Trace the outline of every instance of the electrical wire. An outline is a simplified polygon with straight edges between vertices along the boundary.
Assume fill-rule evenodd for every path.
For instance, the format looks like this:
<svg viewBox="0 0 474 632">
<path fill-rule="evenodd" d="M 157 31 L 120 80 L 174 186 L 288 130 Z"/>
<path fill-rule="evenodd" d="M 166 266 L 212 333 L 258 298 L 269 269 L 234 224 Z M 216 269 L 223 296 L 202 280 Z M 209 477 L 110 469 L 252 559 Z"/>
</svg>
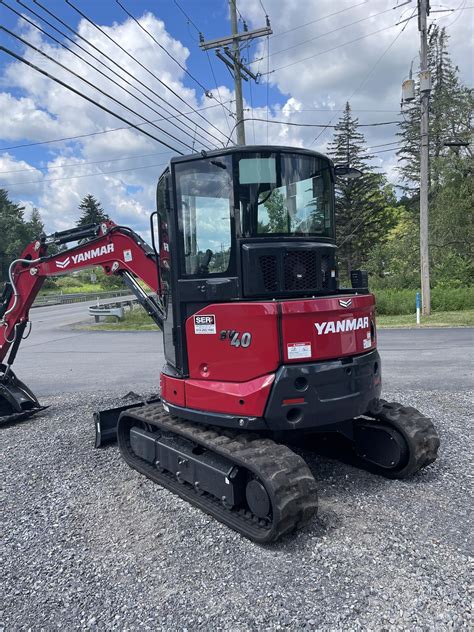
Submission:
<svg viewBox="0 0 474 632">
<path fill-rule="evenodd" d="M 386 13 L 393 11 L 394 7 L 389 8 L 371 15 L 366 16 L 357 20 L 329 31 L 320 34 L 308 39 L 287 47 L 273 52 L 271 56 L 274 57 L 277 55 L 293 49 L 306 44 L 311 43 L 328 35 L 330 35 L 350 27 Z M 259 60 L 255 60 L 250 63 L 255 63 Z"/>
<path fill-rule="evenodd" d="M 154 73 L 150 70 L 128 51 L 123 47 L 110 35 L 99 26 L 82 11 L 75 6 L 70 0 L 65 0 L 65 2 L 87 21 L 91 25 L 105 36 L 137 64 L 147 72 L 189 108 L 191 108 L 197 115 L 218 132 L 227 140 L 228 138 L 223 132 L 207 119 L 176 92 L 172 87 L 162 80 Z M 212 134 L 199 125 L 197 126 L 210 135 Z M 222 144 L 222 142 L 214 136 L 214 138 L 217 142 Z"/>
<path fill-rule="evenodd" d="M 109 94 L 66 66 L 59 62 L 49 55 L 23 38 L 17 35 L 8 29 L 1 25 L 0 26 L 0 30 L 4 31 L 24 44 L 39 54 L 68 72 L 85 83 L 93 89 L 116 103 L 121 107 L 127 110 L 136 116 L 138 116 L 148 123 L 153 125 L 154 127 L 174 140 L 191 150 L 193 150 L 192 146 L 172 134 L 151 121 L 144 116 L 114 97 Z"/>
<path fill-rule="evenodd" d="M 180 63 L 154 36 L 150 31 L 143 26 L 140 22 L 119 0 L 114 0 L 122 9 L 139 27 L 143 31 L 164 51 L 166 55 L 172 59 L 198 86 L 202 89 L 209 98 L 213 98 L 211 92 L 195 77 L 187 69 L 187 68 Z"/>
<path fill-rule="evenodd" d="M 276 120 L 272 120 L 260 118 L 246 117 L 241 120 L 244 122 L 252 121 L 256 121 L 264 123 L 280 124 L 288 126 L 306 127 L 315 128 L 323 128 L 323 130 L 329 128 L 336 128 L 338 125 L 322 124 L 302 123 L 298 123 L 287 121 Z M 377 122 L 371 123 L 359 124 L 358 127 L 374 127 L 390 125 L 399 125 L 399 121 L 386 121 L 384 122 Z M 235 130 L 235 129 L 239 123 L 236 123 L 232 130 L 232 134 Z"/>
<path fill-rule="evenodd" d="M 206 54 L 209 65 L 211 72 L 220 101 L 223 108 L 223 112 L 229 132 L 229 137 L 231 134 L 231 129 L 229 120 L 225 110 L 227 109 L 231 116 L 234 116 L 233 112 L 223 106 L 219 88 L 217 80 L 211 60 L 210 55 L 208 50 L 205 50 Z"/>
<path fill-rule="evenodd" d="M 268 35 L 267 38 L 267 70 L 266 93 L 266 97 L 267 131 L 267 145 L 269 140 L 269 70 L 270 48 L 270 40 Z"/>
<path fill-rule="evenodd" d="M 354 96 L 365 84 L 369 78 L 386 55 L 391 49 L 395 44 L 406 28 L 409 23 L 407 21 L 400 30 L 378 58 L 363 79 L 354 90 L 346 100 L 348 103 Z M 310 147 L 321 137 L 325 130 L 322 130 L 313 140 L 310 145 Z M 329 123 L 332 123 L 336 115 L 343 110 L 339 109 L 336 112 L 330 120 Z M 413 16 L 416 11 L 416 8 L 412 14 Z"/>
<path fill-rule="evenodd" d="M 5 151 L 36 146 L 46 144 L 50 144 L 72 140 L 77 140 L 83 138 L 124 130 L 132 129 L 135 126 L 123 126 L 121 127 L 113 128 L 89 133 L 55 139 L 53 139 L 4 147 L 0 147 L 0 152 Z M 173 116 L 166 118 L 162 117 L 153 121 L 153 122 L 166 121 L 177 118 L 180 115 Z M 202 109 L 204 110 L 219 107 L 219 103 Z M 136 123 L 137 127 L 148 125 L 148 123 Z M 225 103 L 232 103 L 231 100 Z"/>
<path fill-rule="evenodd" d="M 273 69 L 264 74 L 271 74 L 278 71 L 291 67 L 295 65 L 322 55 L 353 43 L 355 43 L 371 36 L 388 30 L 394 28 L 398 24 L 393 24 L 386 27 L 377 30 L 359 37 L 352 40 L 347 41 L 343 43 L 310 56 L 303 58 L 282 66 Z"/>
<path fill-rule="evenodd" d="M 139 158 L 150 157 L 170 153 L 167 151 L 165 152 L 158 152 L 152 153 L 133 156 L 128 156 L 119 158 L 103 160 L 72 163 L 60 165 L 56 165 L 45 167 L 34 167 L 23 169 L 0 171 L 0 175 L 6 174 L 27 172 L 34 171 L 48 171 L 54 169 L 60 169 L 70 167 L 81 167 L 85 165 L 96 164 L 101 164 L 111 162 L 116 162 L 124 160 L 134 160 Z"/>
<path fill-rule="evenodd" d="M 3 0 L 0 0 L 3 5 L 56 43 L 70 53 L 78 58 L 128 94 L 156 113 L 161 115 L 162 113 L 154 108 L 119 84 L 105 73 L 85 59 L 62 42 L 43 29 L 34 22 L 11 7 Z M 48 21 L 19 0 L 17 2 L 35 16 L 64 37 L 74 45 L 83 51 L 108 70 L 139 93 L 166 113 L 172 113 L 139 88 L 123 77 L 112 68 L 105 63 Z M 208 144 L 209 140 L 200 135 L 201 140 Z M 185 134 L 188 133 L 178 125 L 176 127 Z M 191 127 L 183 122 L 182 125 L 192 131 Z M 132 76 L 134 80 L 149 88 L 139 80 Z M 158 95 L 157 96 L 166 103 L 167 102 Z M 97 51 L 104 55 L 98 48 Z"/>
<path fill-rule="evenodd" d="M 51 75 L 46 71 L 42 69 L 23 57 L 1 45 L 0 46 L 0 52 L 2 51 L 6 53 L 10 56 L 33 69 L 77 95 L 103 110 L 104 111 L 125 123 L 130 127 L 135 129 L 180 155 L 184 155 L 182 152 L 138 126 L 122 116 L 114 112 L 80 91 L 59 79 Z"/>
<path fill-rule="evenodd" d="M 192 25 L 200 36 L 201 32 L 199 29 L 189 16 L 184 10 L 177 0 L 172 0 L 174 1 L 174 3 L 185 17 L 188 23 Z"/>
<path fill-rule="evenodd" d="M 82 41 L 99 53 L 106 59 L 111 62 L 120 70 L 126 74 L 153 94 L 161 101 L 165 103 L 177 113 L 182 114 L 177 107 L 170 103 L 163 97 L 120 64 L 106 53 L 92 43 L 71 27 L 63 20 L 58 17 L 46 7 L 39 2 L 39 0 L 32 0 L 38 6 L 46 13 L 52 17 Z M 87 53 L 113 73 L 123 80 L 121 76 L 109 66 L 82 47 L 80 48 Z M 57 31 L 62 32 L 47 21 L 21 2 L 21 0 L 16 1 Z M 191 127 L 183 122 L 182 124 L 186 126 L 194 134 L 194 127 L 197 123 L 187 116 L 183 117 L 193 125 Z M 204 128 L 199 126 L 201 130 L 211 137 L 218 145 L 222 142 Z M 172 113 L 163 106 L 159 105 L 166 112 L 170 114 Z M 147 94 L 145 96 L 156 104 Z M 68 39 L 77 45 L 78 45 L 74 40 Z M 196 108 L 192 108 L 193 112 L 195 112 Z M 100 30 L 100 26 L 96 28 Z M 135 89 L 139 89 L 135 85 Z M 95 24 L 91 21 L 92 24 Z"/>
<path fill-rule="evenodd" d="M 363 0 L 362 2 L 355 4 L 335 12 L 297 26 L 275 34 L 270 37 L 274 38 L 286 34 L 313 24 L 335 16 L 357 7 L 367 4 L 370 0 Z"/>
<path fill-rule="evenodd" d="M 251 107 L 251 108 L 253 112 L 253 96 L 252 85 L 252 81 L 249 81 L 249 91 Z M 246 45 L 247 53 L 247 61 L 249 60 L 250 56 L 250 40 L 248 40 Z M 253 139 L 254 143 L 255 145 L 256 143 L 255 122 L 252 122 Z"/>
<path fill-rule="evenodd" d="M 58 181 L 76 179 L 100 176 L 104 176 L 114 174 L 159 167 L 165 166 L 169 162 L 161 163 L 143 166 L 124 169 L 102 172 L 86 174 L 80 174 L 71 176 L 67 176 L 55 178 L 47 178 L 39 180 L 29 181 L 25 181 L 10 183 L 5 183 L 3 186 L 7 185 L 8 187 L 35 184 L 41 184 L 45 182 Z"/>
</svg>

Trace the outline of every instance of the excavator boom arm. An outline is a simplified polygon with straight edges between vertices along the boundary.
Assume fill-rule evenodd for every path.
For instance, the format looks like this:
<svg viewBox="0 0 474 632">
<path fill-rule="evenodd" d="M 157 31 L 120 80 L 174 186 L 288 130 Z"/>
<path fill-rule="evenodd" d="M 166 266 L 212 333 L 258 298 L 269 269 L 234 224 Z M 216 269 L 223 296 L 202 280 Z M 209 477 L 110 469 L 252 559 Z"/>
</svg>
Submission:
<svg viewBox="0 0 474 632">
<path fill-rule="evenodd" d="M 4 363 L 10 350 L 7 366 L 12 364 L 28 321 L 29 311 L 46 278 L 101 265 L 107 275 L 120 275 L 128 286 L 158 325 L 162 324 L 165 316 L 163 301 L 164 297 L 159 276 L 157 263 L 158 253 L 154 251 L 131 229 L 119 226 L 110 221 L 99 225 L 93 225 L 60 232 L 40 239 L 28 245 L 20 257 L 11 264 L 9 272 L 9 280 L 5 285 L 0 301 L 0 363 Z M 48 247 L 52 244 L 62 244 L 87 238 L 89 240 L 53 255 L 48 255 Z M 140 279 L 157 294 L 158 300 L 149 297 L 135 279 Z"/>
</svg>

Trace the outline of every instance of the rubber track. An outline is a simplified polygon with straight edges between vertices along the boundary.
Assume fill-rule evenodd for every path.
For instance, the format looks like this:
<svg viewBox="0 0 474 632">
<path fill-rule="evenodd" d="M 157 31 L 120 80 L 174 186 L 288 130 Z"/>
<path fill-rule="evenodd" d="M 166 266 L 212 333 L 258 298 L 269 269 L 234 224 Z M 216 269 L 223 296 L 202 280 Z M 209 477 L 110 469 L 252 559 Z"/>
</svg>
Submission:
<svg viewBox="0 0 474 632">
<path fill-rule="evenodd" d="M 430 418 L 425 416 L 413 407 L 407 407 L 395 402 L 390 403 L 380 398 L 378 407 L 365 414 L 364 418 L 368 417 L 396 429 L 404 438 L 408 447 L 408 460 L 398 469 L 378 472 L 390 478 L 407 478 L 436 460 L 440 442 L 435 428 Z"/>
<path fill-rule="evenodd" d="M 308 523 L 317 510 L 316 482 L 304 460 L 285 446 L 252 433 L 220 429 L 199 425 L 171 416 L 165 412 L 160 404 L 152 404 L 122 415 L 118 427 L 118 441 L 122 455 L 128 464 L 155 482 L 164 486 L 248 538 L 260 543 L 272 542 Z M 128 430 L 135 420 L 184 437 L 234 462 L 236 466 L 249 470 L 264 484 L 272 504 L 271 519 L 259 521 L 248 509 L 226 509 L 218 499 L 207 493 L 198 494 L 190 485 L 178 483 L 174 475 L 161 471 L 132 453 L 128 437 Z"/>
</svg>

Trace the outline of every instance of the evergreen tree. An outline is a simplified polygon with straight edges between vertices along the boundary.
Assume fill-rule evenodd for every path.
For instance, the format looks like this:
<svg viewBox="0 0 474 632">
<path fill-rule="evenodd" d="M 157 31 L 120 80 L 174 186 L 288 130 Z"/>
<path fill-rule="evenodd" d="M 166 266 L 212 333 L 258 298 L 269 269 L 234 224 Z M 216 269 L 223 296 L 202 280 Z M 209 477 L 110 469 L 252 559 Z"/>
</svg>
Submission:
<svg viewBox="0 0 474 632">
<path fill-rule="evenodd" d="M 91 224 L 99 224 L 108 220 L 109 220 L 109 216 L 104 211 L 99 201 L 92 195 L 90 193 L 84 197 L 79 206 L 81 213 L 81 215 L 76 225 L 79 227 Z"/>
<path fill-rule="evenodd" d="M 341 269 L 349 275 L 350 271 L 366 264 L 371 250 L 375 245 L 384 241 L 388 232 L 396 222 L 396 200 L 392 189 L 382 174 L 375 173 L 370 163 L 372 156 L 367 153 L 365 139 L 358 127 L 358 119 L 352 117 L 350 104 L 347 103 L 343 114 L 335 128 L 334 138 L 329 147 L 329 152 L 335 164 L 347 164 L 362 171 L 363 175 L 357 179 L 338 180 L 336 184 L 336 235 Z"/>
<path fill-rule="evenodd" d="M 454 66 L 448 50 L 449 37 L 444 29 L 435 25 L 430 33 L 428 53 L 428 66 L 431 73 L 432 87 L 430 98 L 430 127 L 429 131 L 430 149 L 430 182 L 436 187 L 440 182 L 440 159 L 446 152 L 444 145 L 447 140 L 458 139 L 468 141 L 471 133 L 471 121 L 474 98 L 473 91 L 465 87 L 460 80 L 458 67 Z M 416 85 L 416 99 L 408 111 L 404 112 L 404 119 L 400 124 L 401 147 L 397 153 L 401 162 L 400 172 L 408 190 L 414 191 L 418 190 L 420 166 L 419 159 L 420 149 L 419 145 L 420 133 L 419 86 Z"/>
<path fill-rule="evenodd" d="M 8 278 L 8 269 L 11 262 L 20 255 L 24 248 L 30 240 L 27 226 L 24 219 L 23 208 L 9 200 L 7 189 L 0 189 L 0 281 L 6 281 Z"/>
<path fill-rule="evenodd" d="M 474 240 L 472 211 L 474 207 L 474 192 L 472 184 L 472 155 L 469 149 L 445 147 L 445 142 L 454 140 L 469 141 L 471 132 L 471 123 L 474 101 L 474 92 L 463 85 L 459 77 L 459 69 L 453 64 L 448 50 L 449 38 L 444 29 L 434 26 L 429 39 L 429 68 L 431 72 L 432 88 L 430 97 L 429 162 L 430 187 L 429 192 L 429 231 L 431 276 L 433 285 L 464 285 L 472 283 L 473 276 L 472 253 Z M 400 160 L 400 173 L 406 185 L 407 196 L 404 206 L 411 211 L 414 222 L 418 223 L 419 201 L 419 127 L 420 123 L 419 100 L 419 90 L 417 85 L 417 99 L 400 126 L 401 147 L 398 153 Z M 410 249 L 408 236 L 401 236 L 401 248 Z"/>
<path fill-rule="evenodd" d="M 27 223 L 27 229 L 30 237 L 30 241 L 37 239 L 44 233 L 44 224 L 41 217 L 39 210 L 34 206 L 31 213 L 30 219 Z"/>
</svg>

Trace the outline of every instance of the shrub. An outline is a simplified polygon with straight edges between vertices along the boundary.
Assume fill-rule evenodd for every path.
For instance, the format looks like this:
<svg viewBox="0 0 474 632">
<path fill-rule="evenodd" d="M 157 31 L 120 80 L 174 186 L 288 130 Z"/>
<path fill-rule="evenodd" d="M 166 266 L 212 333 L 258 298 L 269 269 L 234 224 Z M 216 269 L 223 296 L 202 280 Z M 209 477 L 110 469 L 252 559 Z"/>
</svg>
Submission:
<svg viewBox="0 0 474 632">
<path fill-rule="evenodd" d="M 382 315 L 399 315 L 416 313 L 416 290 L 402 289 L 375 289 L 374 293 L 376 297 L 377 305 L 377 312 Z M 474 308 L 474 287 L 466 287 L 462 288 L 433 288 L 431 294 L 431 301 L 432 311 L 455 311 Z"/>
</svg>

